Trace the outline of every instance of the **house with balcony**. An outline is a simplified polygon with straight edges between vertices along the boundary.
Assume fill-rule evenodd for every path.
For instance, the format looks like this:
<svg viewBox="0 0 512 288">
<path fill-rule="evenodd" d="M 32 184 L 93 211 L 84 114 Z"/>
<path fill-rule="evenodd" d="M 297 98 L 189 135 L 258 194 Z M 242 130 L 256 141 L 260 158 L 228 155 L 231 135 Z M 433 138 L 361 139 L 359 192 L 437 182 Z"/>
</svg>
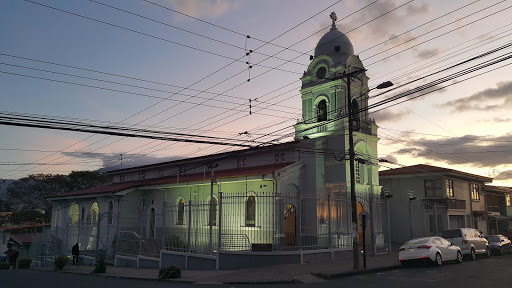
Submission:
<svg viewBox="0 0 512 288">
<path fill-rule="evenodd" d="M 486 197 L 482 190 L 486 183 L 492 182 L 492 178 L 464 172 L 448 168 L 421 164 L 399 168 L 379 171 L 379 181 L 382 186 L 382 193 L 393 195 L 388 199 L 390 208 L 391 234 L 391 241 L 401 243 L 410 239 L 420 237 L 438 235 L 442 230 L 467 227 L 477 229 L 488 235 L 488 216 L 486 202 Z"/>
<path fill-rule="evenodd" d="M 500 234 L 512 237 L 512 223 L 511 219 L 512 215 L 512 207 L 511 203 L 512 191 L 512 187 L 508 187 L 485 185 L 481 190 L 486 194 L 488 217 L 488 232 L 490 235 L 495 234 Z"/>
</svg>

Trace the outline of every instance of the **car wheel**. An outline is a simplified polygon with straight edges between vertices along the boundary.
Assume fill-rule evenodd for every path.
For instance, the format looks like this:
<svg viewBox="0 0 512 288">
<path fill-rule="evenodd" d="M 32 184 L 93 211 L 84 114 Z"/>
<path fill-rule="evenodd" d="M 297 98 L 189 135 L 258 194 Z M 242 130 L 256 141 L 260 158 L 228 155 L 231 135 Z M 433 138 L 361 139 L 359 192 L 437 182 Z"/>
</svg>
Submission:
<svg viewBox="0 0 512 288">
<path fill-rule="evenodd" d="M 476 258 L 476 254 L 474 248 L 471 248 L 470 257 L 471 260 L 475 260 Z"/>
<path fill-rule="evenodd" d="M 491 252 L 489 247 L 486 247 L 486 257 L 489 258 L 491 257 Z M 503 255 L 502 252 L 501 255 Z"/>
<path fill-rule="evenodd" d="M 440 253 L 436 253 L 435 262 L 433 263 L 437 266 L 441 266 L 443 261 L 441 256 Z"/>
<path fill-rule="evenodd" d="M 458 263 L 462 263 L 463 259 L 463 256 L 461 252 L 459 251 L 457 251 L 457 255 L 456 262 Z"/>
<path fill-rule="evenodd" d="M 407 267 L 408 266 L 408 262 L 407 262 L 404 260 L 400 261 L 400 262 L 403 267 Z"/>
</svg>

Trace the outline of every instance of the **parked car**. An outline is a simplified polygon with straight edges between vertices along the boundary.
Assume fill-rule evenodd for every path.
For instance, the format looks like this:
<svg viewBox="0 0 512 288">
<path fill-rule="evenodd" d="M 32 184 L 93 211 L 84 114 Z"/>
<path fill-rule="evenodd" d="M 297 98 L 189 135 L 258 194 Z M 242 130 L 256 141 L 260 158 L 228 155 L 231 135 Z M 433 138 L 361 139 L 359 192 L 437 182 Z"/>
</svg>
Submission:
<svg viewBox="0 0 512 288">
<path fill-rule="evenodd" d="M 419 238 L 410 240 L 401 246 L 399 250 L 399 259 L 401 264 L 405 266 L 406 265 L 413 262 L 420 262 L 427 261 L 439 266 L 445 261 L 449 261 L 453 260 L 461 264 L 463 256 L 460 248 L 456 246 L 452 243 L 440 237 L 426 237 L 424 238 Z"/>
<path fill-rule="evenodd" d="M 446 230 L 441 232 L 441 237 L 453 243 L 460 248 L 464 256 L 468 256 L 472 259 L 476 259 L 476 254 L 482 254 L 487 257 L 491 257 L 491 251 L 487 241 L 484 237 L 478 230 L 471 228 L 457 228 L 455 229 Z"/>
<path fill-rule="evenodd" d="M 506 237 L 502 235 L 491 235 L 485 238 L 487 239 L 492 252 L 497 254 L 499 255 L 503 255 L 505 251 L 512 254 L 512 248 L 511 241 Z"/>
</svg>

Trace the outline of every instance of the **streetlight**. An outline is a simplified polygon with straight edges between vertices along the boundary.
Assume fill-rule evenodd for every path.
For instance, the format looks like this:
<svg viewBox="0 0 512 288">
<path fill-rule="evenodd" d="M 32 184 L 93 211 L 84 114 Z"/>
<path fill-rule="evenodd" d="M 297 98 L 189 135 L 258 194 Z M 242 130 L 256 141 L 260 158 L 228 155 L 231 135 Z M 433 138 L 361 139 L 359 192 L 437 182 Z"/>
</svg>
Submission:
<svg viewBox="0 0 512 288">
<path fill-rule="evenodd" d="M 349 150 L 350 172 L 351 203 L 352 209 L 353 252 L 353 269 L 359 269 L 358 225 L 357 204 L 355 186 L 355 157 L 353 133 L 353 112 L 351 93 L 351 78 L 366 71 L 365 69 L 356 68 L 356 70 L 347 74 L 345 70 L 342 75 L 333 79 L 333 80 L 338 79 L 345 78 L 347 87 L 347 103 L 349 134 Z M 380 84 L 374 89 L 384 89 L 392 86 L 393 82 L 387 81 Z"/>
</svg>

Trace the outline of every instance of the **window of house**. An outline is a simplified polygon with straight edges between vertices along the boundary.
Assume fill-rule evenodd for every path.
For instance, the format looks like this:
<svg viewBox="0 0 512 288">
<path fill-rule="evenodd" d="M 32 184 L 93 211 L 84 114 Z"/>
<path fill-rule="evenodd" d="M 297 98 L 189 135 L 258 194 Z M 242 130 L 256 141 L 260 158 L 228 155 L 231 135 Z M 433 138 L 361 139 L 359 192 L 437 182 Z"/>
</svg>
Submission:
<svg viewBox="0 0 512 288">
<path fill-rule="evenodd" d="M 165 170 L 158 170 L 158 177 L 161 177 L 165 176 L 164 171 Z"/>
<path fill-rule="evenodd" d="M 246 217 L 245 226 L 251 227 L 255 227 L 255 214 L 256 216 L 255 209 L 255 197 L 253 196 L 249 196 L 246 202 Z"/>
<path fill-rule="evenodd" d="M 184 200 L 182 199 L 180 199 L 178 203 L 178 210 L 177 221 L 176 225 L 183 225 L 184 223 Z"/>
<path fill-rule="evenodd" d="M 319 122 L 328 120 L 327 119 L 327 107 L 326 102 L 325 100 L 321 100 L 318 104 L 317 109 L 317 121 Z"/>
<path fill-rule="evenodd" d="M 510 194 L 507 194 L 506 197 L 506 206 L 512 206 L 511 203 L 511 198 Z"/>
<path fill-rule="evenodd" d="M 479 185 L 478 184 L 470 183 L 471 199 L 474 200 L 480 200 L 479 187 Z"/>
<path fill-rule="evenodd" d="M 278 163 L 280 163 L 280 155 L 279 154 L 275 154 L 275 161 L 276 165 Z"/>
<path fill-rule="evenodd" d="M 247 167 L 247 160 L 245 157 L 243 160 L 243 167 Z"/>
<path fill-rule="evenodd" d="M 454 187 L 453 180 L 447 179 L 446 182 L 446 191 L 447 197 L 454 197 Z"/>
<path fill-rule="evenodd" d="M 139 179 L 141 180 L 145 179 L 145 173 L 146 172 L 142 171 L 140 172 L 139 173 Z"/>
<path fill-rule="evenodd" d="M 125 175 L 119 175 L 119 180 L 120 182 L 124 182 L 125 180 Z"/>
<path fill-rule="evenodd" d="M 212 198 L 210 202 L 210 210 L 209 225 L 216 226 L 216 222 L 217 204 L 217 200 L 216 198 Z"/>
<path fill-rule="evenodd" d="M 281 163 L 284 163 L 286 159 L 285 156 L 286 156 L 285 153 L 281 153 Z"/>
<path fill-rule="evenodd" d="M 238 159 L 238 166 L 236 167 L 241 168 L 243 167 L 243 160 L 242 159 Z"/>
<path fill-rule="evenodd" d="M 109 224 L 113 224 L 113 216 L 114 206 L 113 201 L 109 201 L 108 206 L 107 223 Z"/>
<path fill-rule="evenodd" d="M 442 183 L 441 179 L 425 179 L 424 182 L 425 193 L 425 197 L 443 197 L 442 184 Z"/>
</svg>

